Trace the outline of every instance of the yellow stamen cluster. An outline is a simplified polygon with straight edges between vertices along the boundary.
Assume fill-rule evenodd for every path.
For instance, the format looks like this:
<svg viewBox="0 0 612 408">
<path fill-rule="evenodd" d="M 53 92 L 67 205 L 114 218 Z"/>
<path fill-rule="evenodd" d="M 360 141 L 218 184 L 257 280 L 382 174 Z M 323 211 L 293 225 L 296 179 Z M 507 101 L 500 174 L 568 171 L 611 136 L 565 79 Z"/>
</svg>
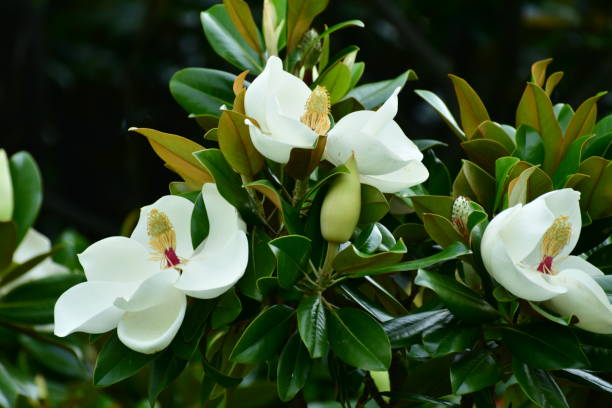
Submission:
<svg viewBox="0 0 612 408">
<path fill-rule="evenodd" d="M 542 241 L 541 248 L 543 257 L 556 257 L 560 252 L 569 242 L 571 235 L 571 224 L 568 220 L 568 216 L 563 216 L 555 219 L 553 223 L 544 234 Z"/>
<path fill-rule="evenodd" d="M 148 213 L 147 226 L 147 231 L 150 239 L 148 244 L 155 250 L 155 260 L 166 261 L 166 250 L 174 250 L 176 247 L 176 233 L 167 215 L 166 214 L 155 209 L 153 209 Z"/>
<path fill-rule="evenodd" d="M 299 120 L 319 135 L 326 135 L 331 125 L 329 118 L 330 110 L 330 97 L 326 88 L 322 86 L 317 86 L 311 94 L 306 103 L 305 112 Z"/>
</svg>

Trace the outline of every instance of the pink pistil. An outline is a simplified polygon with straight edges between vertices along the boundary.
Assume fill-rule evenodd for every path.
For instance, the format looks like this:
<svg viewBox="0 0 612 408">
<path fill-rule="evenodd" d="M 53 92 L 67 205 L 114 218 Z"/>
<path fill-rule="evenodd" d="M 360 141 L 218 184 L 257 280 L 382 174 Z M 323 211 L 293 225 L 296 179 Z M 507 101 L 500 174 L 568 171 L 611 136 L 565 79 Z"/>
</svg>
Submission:
<svg viewBox="0 0 612 408">
<path fill-rule="evenodd" d="M 171 248 L 169 249 L 164 250 L 164 254 L 166 258 L 168 266 L 169 267 L 173 267 L 180 264 L 181 262 L 174 249 Z"/>
<path fill-rule="evenodd" d="M 546 274 L 550 274 L 552 269 L 553 257 L 551 256 L 545 256 L 544 258 L 539 265 L 537 269 L 538 271 Z"/>
</svg>

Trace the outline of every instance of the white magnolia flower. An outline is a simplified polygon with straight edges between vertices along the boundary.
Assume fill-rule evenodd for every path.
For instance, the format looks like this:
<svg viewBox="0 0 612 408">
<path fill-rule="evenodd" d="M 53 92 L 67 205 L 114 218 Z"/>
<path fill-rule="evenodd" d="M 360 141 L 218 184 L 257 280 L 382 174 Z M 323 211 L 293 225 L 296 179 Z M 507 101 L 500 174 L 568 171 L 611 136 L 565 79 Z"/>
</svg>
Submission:
<svg viewBox="0 0 612 408">
<path fill-rule="evenodd" d="M 248 245 L 244 224 L 237 212 L 219 193 L 215 184 L 205 184 L 202 193 L 209 221 L 209 234 L 206 240 L 194 250 L 191 237 L 191 218 L 194 205 L 190 200 L 176 196 L 164 196 L 153 204 L 142 208 L 139 221 L 130 238 L 124 237 L 110 237 L 94 243 L 78 257 L 88 280 L 71 288 L 60 297 L 55 306 L 55 335 L 65 336 L 74 332 L 101 333 L 117 328 L 118 337 L 128 347 L 141 353 L 154 353 L 168 346 L 180 327 L 186 310 L 186 294 L 197 298 L 215 298 L 230 288 L 243 276 L 248 260 Z"/>
<path fill-rule="evenodd" d="M 324 88 L 319 87 L 313 91 L 299 78 L 283 70 L 282 61 L 278 57 L 272 56 L 268 60 L 264 70 L 251 84 L 247 89 L 245 96 L 245 112 L 248 117 L 254 119 L 257 123 L 247 119 L 246 123 L 249 127 L 252 141 L 255 147 L 262 155 L 275 162 L 288 163 L 292 148 L 305 148 L 312 149 L 316 144 L 319 135 L 324 135 L 329 128 L 329 96 Z"/>
<path fill-rule="evenodd" d="M 429 174 L 427 168 L 421 163 L 423 156 L 416 145 L 407 137 L 399 126 L 394 120 L 398 109 L 398 102 L 397 95 L 401 88 L 397 88 L 384 104 L 376 111 L 357 111 L 344 116 L 329 132 L 324 157 L 335 165 L 340 165 L 346 162 L 354 152 L 362 183 L 371 185 L 386 193 L 393 193 L 418 184 L 426 180 Z"/>
<path fill-rule="evenodd" d="M 14 204 L 13 201 L 13 190 L 8 159 L 4 149 L 0 149 L 0 222 L 6 222 L 12 219 L 13 209 Z"/>
<path fill-rule="evenodd" d="M 547 193 L 525 205 L 520 204 L 507 209 L 496 216 L 489 224 L 482 239 L 481 248 L 482 257 L 486 268 L 496 281 L 515 296 L 532 301 L 542 301 L 546 307 L 563 316 L 575 315 L 579 320 L 577 327 L 597 333 L 612 333 L 612 307 L 604 291 L 592 277 L 604 275 L 601 271 L 581 257 L 569 255 L 577 243 L 581 228 L 581 218 L 579 206 L 580 193 L 568 188 Z"/>
</svg>

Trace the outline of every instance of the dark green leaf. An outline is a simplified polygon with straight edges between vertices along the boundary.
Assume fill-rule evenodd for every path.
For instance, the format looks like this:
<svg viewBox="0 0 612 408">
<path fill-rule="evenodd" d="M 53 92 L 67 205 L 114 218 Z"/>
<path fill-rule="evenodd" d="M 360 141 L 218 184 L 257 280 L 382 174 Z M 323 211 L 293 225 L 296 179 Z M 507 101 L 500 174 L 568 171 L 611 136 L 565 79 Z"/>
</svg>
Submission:
<svg viewBox="0 0 612 408">
<path fill-rule="evenodd" d="M 320 296 L 313 295 L 305 297 L 300 301 L 297 311 L 297 321 L 299 333 L 312 358 L 319 358 L 325 355 L 328 349 L 327 330 L 327 319 L 325 309 Z"/>
<path fill-rule="evenodd" d="M 379 221 L 389 210 L 389 204 L 384 195 L 384 194 L 374 187 L 365 184 L 361 184 L 361 211 L 359 220 L 359 224 L 370 224 Z"/>
<path fill-rule="evenodd" d="M 387 321 L 383 323 L 383 327 L 390 341 L 393 348 L 406 347 L 419 341 L 421 334 L 436 327 L 446 325 L 452 318 L 451 313 L 445 309 L 431 311 L 421 312 L 410 314 Z"/>
<path fill-rule="evenodd" d="M 471 348 L 480 333 L 479 327 L 464 324 L 459 322 L 453 322 L 447 326 L 435 327 L 426 331 L 423 336 L 423 344 L 425 348 L 432 357 L 440 357 L 452 353 L 463 351 Z"/>
<path fill-rule="evenodd" d="M 530 163 L 534 165 L 542 164 L 544 159 L 544 146 L 541 138 L 537 131 L 529 126 L 525 125 L 520 125 L 516 132 L 516 139 L 517 147 L 513 155 L 513 156 L 517 157 L 523 161 Z"/>
<path fill-rule="evenodd" d="M 407 250 L 401 239 L 388 251 L 372 254 L 365 253 L 350 245 L 334 257 L 333 265 L 334 269 L 337 273 L 350 274 L 351 277 L 358 274 L 364 276 L 369 275 L 371 271 L 375 271 L 388 266 L 395 265 L 400 261 Z"/>
<path fill-rule="evenodd" d="M 298 235 L 289 235 L 277 238 L 268 243 L 279 250 L 276 254 L 277 260 L 277 270 L 279 285 L 284 288 L 289 288 L 297 281 L 299 277 L 307 273 L 307 265 L 311 250 L 311 240 L 306 237 Z"/>
<path fill-rule="evenodd" d="M 495 360 L 490 351 L 479 350 L 463 353 L 456 358 L 451 366 L 450 372 L 451 382 L 453 393 L 459 395 L 468 394 L 482 389 L 495 384 L 501 379 L 501 368 Z"/>
<path fill-rule="evenodd" d="M 214 329 L 219 328 L 234 321 L 238 316 L 242 310 L 242 304 L 234 289 L 232 288 L 220 297 L 215 308 L 212 312 L 211 319 L 211 327 Z"/>
<path fill-rule="evenodd" d="M 191 218 L 191 236 L 193 248 L 197 248 L 204 240 L 208 236 L 209 230 L 209 224 L 208 217 L 205 205 L 202 196 L 201 192 L 198 192 Z"/>
<path fill-rule="evenodd" d="M 303 36 L 310 27 L 315 17 L 323 11 L 327 6 L 330 0 L 287 0 L 287 47 L 289 51 L 291 51 L 296 48 Z"/>
<path fill-rule="evenodd" d="M 231 108 L 234 98 L 232 87 L 236 75 L 217 70 L 205 68 L 187 68 L 179 71 L 174 74 L 170 81 L 170 91 L 175 100 L 189 113 L 193 115 L 211 115 L 218 118 L 221 114 L 220 106 L 225 105 L 229 108 Z"/>
<path fill-rule="evenodd" d="M 158 395 L 173 381 L 182 373 L 186 366 L 188 361 L 181 358 L 176 357 L 172 348 L 169 348 L 160 353 L 153 363 L 150 372 L 148 386 L 148 397 L 150 405 L 154 406 Z"/>
<path fill-rule="evenodd" d="M 93 383 L 97 386 L 107 386 L 116 383 L 132 376 L 137 373 L 150 362 L 157 357 L 157 354 L 144 354 L 133 351 L 121 343 L 116 334 L 113 334 L 111 338 L 104 344 L 97 357 L 93 375 Z"/>
<path fill-rule="evenodd" d="M 223 373 L 204 358 L 202 358 L 202 363 L 205 374 L 206 377 L 210 377 L 218 384 L 225 388 L 234 388 L 238 386 L 242 382 L 243 378 L 234 377 L 223 374 Z"/>
<path fill-rule="evenodd" d="M 570 408 L 560 388 L 549 373 L 543 370 L 533 368 L 515 358 L 513 361 L 513 371 L 518 383 L 526 396 L 541 408 Z"/>
<path fill-rule="evenodd" d="M 36 163 L 30 154 L 22 150 L 10 157 L 9 164 L 12 181 L 14 202 L 13 221 L 15 222 L 17 234 L 17 245 L 21 242 L 27 232 L 33 225 L 38 215 L 42 201 L 42 182 L 40 172 Z"/>
<path fill-rule="evenodd" d="M 574 369 L 564 369 L 559 372 L 559 376 L 562 376 L 578 384 L 584 385 L 588 387 L 596 390 L 605 392 L 612 393 L 612 384 L 605 380 L 589 372 L 584 370 Z"/>
<path fill-rule="evenodd" d="M 278 395 L 282 401 L 290 401 L 304 387 L 309 375 L 312 363 L 308 351 L 304 346 L 296 332 L 289 340 L 281 353 L 277 369 L 277 383 Z"/>
<path fill-rule="evenodd" d="M 262 229 L 254 228 L 250 236 L 249 255 L 249 262 L 244 275 L 238 283 L 238 286 L 243 294 L 260 301 L 263 295 L 258 291 L 256 282 L 260 278 L 272 275 L 275 267 L 275 257 L 269 245 L 270 238 Z"/>
<path fill-rule="evenodd" d="M 387 100 L 397 87 L 403 87 L 407 81 L 417 79 L 416 73 L 412 70 L 408 70 L 393 79 L 361 85 L 355 88 L 347 94 L 346 99 L 353 98 L 359 102 L 367 109 L 373 109 L 383 104 Z"/>
<path fill-rule="evenodd" d="M 0 242 L 2 242 L 2 245 L 0 245 L 0 271 L 7 267 L 11 265 L 14 253 L 17 246 L 17 232 L 15 223 L 12 220 L 7 222 L 0 222 Z"/>
</svg>

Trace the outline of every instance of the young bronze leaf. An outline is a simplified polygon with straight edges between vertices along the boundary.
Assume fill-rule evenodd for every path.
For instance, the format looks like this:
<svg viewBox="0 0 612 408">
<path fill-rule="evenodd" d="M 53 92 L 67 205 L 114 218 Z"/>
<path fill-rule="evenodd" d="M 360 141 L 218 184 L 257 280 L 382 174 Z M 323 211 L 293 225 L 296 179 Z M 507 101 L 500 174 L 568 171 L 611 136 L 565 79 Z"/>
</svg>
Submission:
<svg viewBox="0 0 612 408">
<path fill-rule="evenodd" d="M 460 109 L 461 124 L 466 136 L 468 140 L 472 137 L 477 127 L 483 122 L 490 119 L 487 111 L 481 99 L 470 85 L 464 80 L 454 75 L 449 75 L 454 87 L 457 99 Z"/>
</svg>

